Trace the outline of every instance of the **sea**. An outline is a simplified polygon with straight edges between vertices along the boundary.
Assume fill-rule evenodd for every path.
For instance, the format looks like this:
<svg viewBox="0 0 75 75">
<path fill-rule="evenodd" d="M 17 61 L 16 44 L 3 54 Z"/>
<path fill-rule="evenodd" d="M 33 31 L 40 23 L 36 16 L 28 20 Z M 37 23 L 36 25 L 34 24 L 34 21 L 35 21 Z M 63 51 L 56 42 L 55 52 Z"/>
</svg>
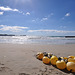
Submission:
<svg viewBox="0 0 75 75">
<path fill-rule="evenodd" d="M 75 36 L 74 38 L 72 37 L 58 36 L 0 36 L 0 43 L 4 43 L 17 44 L 75 44 Z"/>
</svg>

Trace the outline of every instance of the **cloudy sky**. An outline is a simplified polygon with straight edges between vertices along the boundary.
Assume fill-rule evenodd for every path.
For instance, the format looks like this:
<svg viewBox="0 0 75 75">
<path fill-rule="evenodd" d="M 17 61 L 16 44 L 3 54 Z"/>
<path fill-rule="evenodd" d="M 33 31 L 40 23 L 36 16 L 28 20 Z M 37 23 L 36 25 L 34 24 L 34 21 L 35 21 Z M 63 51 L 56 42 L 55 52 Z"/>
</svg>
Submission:
<svg viewBox="0 0 75 75">
<path fill-rule="evenodd" d="M 15 34 L 20 35 L 18 34 L 22 35 L 20 34 L 27 35 L 39 35 L 54 36 L 58 36 L 73 35 L 75 36 L 75 7 L 74 9 L 75 5 L 75 0 L 0 0 L 0 34 L 4 33 L 5 34 Z"/>
</svg>

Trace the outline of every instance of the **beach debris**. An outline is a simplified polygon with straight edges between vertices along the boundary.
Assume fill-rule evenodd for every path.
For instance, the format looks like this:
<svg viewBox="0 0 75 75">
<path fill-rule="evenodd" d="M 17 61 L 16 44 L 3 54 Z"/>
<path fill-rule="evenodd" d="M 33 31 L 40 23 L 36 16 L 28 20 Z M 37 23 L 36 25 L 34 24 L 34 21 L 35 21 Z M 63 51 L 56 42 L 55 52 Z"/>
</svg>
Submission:
<svg viewBox="0 0 75 75">
<path fill-rule="evenodd" d="M 58 60 L 58 57 L 54 55 L 51 57 L 51 63 L 52 65 L 56 65 L 56 61 Z"/>
<path fill-rule="evenodd" d="M 36 56 L 38 60 L 39 59 L 43 61 L 42 62 L 45 64 L 51 64 L 55 66 L 59 69 L 62 70 L 66 69 L 71 72 L 75 72 L 75 56 L 62 57 L 58 57 L 51 53 L 43 52 L 38 52 Z"/>
<path fill-rule="evenodd" d="M 19 73 L 19 75 L 31 75 L 29 74 L 23 73 Z"/>
<path fill-rule="evenodd" d="M 71 72 L 75 72 L 75 63 L 73 62 L 68 62 L 67 65 L 67 70 Z"/>
<path fill-rule="evenodd" d="M 42 63 L 49 64 L 50 64 L 50 58 L 46 57 L 45 55 L 42 60 L 44 62 Z"/>
<path fill-rule="evenodd" d="M 59 60 L 56 62 L 56 66 L 57 68 L 62 70 L 66 68 L 66 62 L 63 60 Z"/>
</svg>

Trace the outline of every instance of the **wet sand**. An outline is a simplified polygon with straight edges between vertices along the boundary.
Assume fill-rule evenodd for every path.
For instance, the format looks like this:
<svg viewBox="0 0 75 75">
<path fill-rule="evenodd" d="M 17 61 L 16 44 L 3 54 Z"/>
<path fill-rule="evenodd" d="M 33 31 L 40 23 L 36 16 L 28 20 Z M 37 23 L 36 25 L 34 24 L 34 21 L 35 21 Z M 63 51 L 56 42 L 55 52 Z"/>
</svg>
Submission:
<svg viewBox="0 0 75 75">
<path fill-rule="evenodd" d="M 60 57 L 58 56 L 63 56 L 63 57 L 71 55 L 74 55 L 75 57 L 75 44 L 61 45 L 48 45 L 32 44 L 0 44 L 0 75 L 75 75 L 75 74 L 71 73 L 66 70 L 60 70 L 56 68 L 57 67 L 51 65 L 47 65 L 43 64 L 43 62 L 35 58 L 35 54 L 38 52 L 42 52 L 46 51 L 47 52 L 52 53 L 57 56 Z"/>
</svg>

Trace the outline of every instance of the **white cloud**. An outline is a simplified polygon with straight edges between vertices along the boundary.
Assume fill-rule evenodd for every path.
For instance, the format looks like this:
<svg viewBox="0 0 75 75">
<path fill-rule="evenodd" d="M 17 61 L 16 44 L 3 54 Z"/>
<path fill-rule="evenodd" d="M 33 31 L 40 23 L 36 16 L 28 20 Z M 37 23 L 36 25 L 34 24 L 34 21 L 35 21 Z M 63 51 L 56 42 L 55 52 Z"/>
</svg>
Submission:
<svg viewBox="0 0 75 75">
<path fill-rule="evenodd" d="M 51 13 L 46 17 L 49 18 L 55 14 L 53 13 Z"/>
<path fill-rule="evenodd" d="M 32 20 L 32 22 L 35 22 L 35 20 Z"/>
<path fill-rule="evenodd" d="M 43 21 L 48 20 L 47 16 L 46 18 L 42 18 L 41 21 Z"/>
<path fill-rule="evenodd" d="M 17 9 L 13 9 L 7 6 L 8 7 L 0 6 L 0 10 L 5 11 L 15 11 L 19 12 L 19 10 Z"/>
<path fill-rule="evenodd" d="M 0 15 L 3 15 L 4 12 L 0 12 Z"/>
<path fill-rule="evenodd" d="M 66 26 L 60 26 L 60 28 L 66 28 Z"/>
<path fill-rule="evenodd" d="M 28 3 L 26 2 L 31 3 L 33 1 L 31 0 L 12 0 L 16 2 L 14 3 L 23 3 L 21 4 L 26 3 Z"/>
<path fill-rule="evenodd" d="M 8 7 L 0 6 L 0 10 L 3 11 L 11 11 L 20 13 L 24 15 L 26 14 L 24 13 L 22 12 L 24 11 L 20 11 L 17 9 L 13 9 L 7 6 Z M 27 11 L 27 15 L 30 15 L 29 11 L 28 13 Z"/>
<path fill-rule="evenodd" d="M 51 32 L 62 33 L 75 33 L 75 31 L 70 31 L 58 30 L 46 30 L 40 29 L 42 30 L 30 30 L 27 32 Z"/>
<path fill-rule="evenodd" d="M 0 30 L 5 31 L 7 31 L 18 32 L 22 31 L 24 29 L 28 29 L 28 27 L 16 26 L 10 26 L 4 25 L 0 25 Z"/>
<path fill-rule="evenodd" d="M 66 15 L 66 17 L 70 16 L 70 13 L 66 13 L 65 17 Z"/>
<path fill-rule="evenodd" d="M 50 17 L 54 15 L 54 13 L 50 13 L 49 15 L 42 18 L 41 21 L 45 21 L 49 19 Z"/>
<path fill-rule="evenodd" d="M 26 12 L 26 15 L 30 15 L 30 12 Z"/>
<path fill-rule="evenodd" d="M 55 14 L 53 13 L 49 14 L 52 16 Z"/>
<path fill-rule="evenodd" d="M 64 17 L 62 18 L 60 19 L 64 20 L 65 18 L 65 17 L 69 17 L 70 15 L 70 13 L 66 13 Z"/>
<path fill-rule="evenodd" d="M 40 29 L 42 30 L 30 30 L 27 32 L 53 32 L 55 30 L 44 30 Z"/>
</svg>

